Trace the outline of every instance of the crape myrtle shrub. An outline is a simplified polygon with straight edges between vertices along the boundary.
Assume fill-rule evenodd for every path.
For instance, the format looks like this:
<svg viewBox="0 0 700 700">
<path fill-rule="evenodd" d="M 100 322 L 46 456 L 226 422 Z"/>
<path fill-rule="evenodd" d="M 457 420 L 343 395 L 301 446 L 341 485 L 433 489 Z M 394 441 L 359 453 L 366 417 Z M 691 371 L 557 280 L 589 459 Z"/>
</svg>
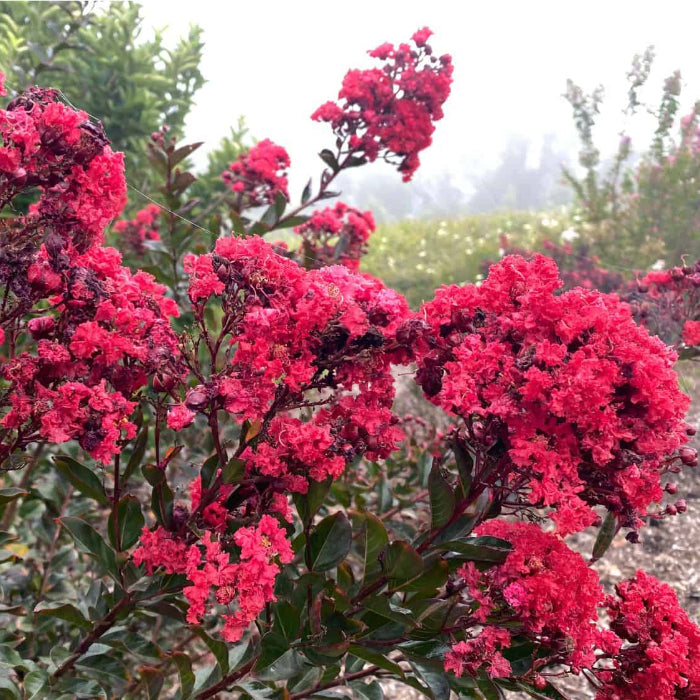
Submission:
<svg viewBox="0 0 700 700">
<path fill-rule="evenodd" d="M 179 147 L 164 128 L 151 136 L 149 158 L 163 179 L 164 209 L 147 208 L 115 225 L 111 235 L 148 267 L 132 272 L 104 241 L 104 229 L 125 204 L 124 163 L 87 115 L 64 105 L 51 89 L 31 88 L 0 110 L 1 284 L 0 455 L 2 459 L 0 693 L 7 698 L 127 697 L 380 698 L 385 677 L 405 683 L 430 698 L 500 698 L 515 690 L 540 698 L 563 698 L 556 681 L 567 674 L 584 675 L 598 699 L 700 698 L 700 630 L 681 609 L 671 588 L 642 572 L 605 592 L 591 566 L 621 529 L 633 543 L 645 523 L 685 511 L 671 476 L 698 464 L 684 417 L 689 401 L 677 388 L 675 351 L 634 323 L 629 306 L 600 291 L 577 288 L 564 292 L 553 260 L 510 255 L 493 267 L 482 286 L 444 287 L 417 312 L 377 279 L 356 271 L 374 226 L 372 216 L 339 203 L 304 214 L 310 206 L 337 195 L 329 187 L 341 171 L 381 157 L 410 179 L 450 90 L 451 60 L 433 55 L 426 28 L 407 43 L 373 50 L 379 68 L 347 73 L 337 103 L 324 104 L 313 117 L 331 123 L 336 145 L 320 154 L 325 166 L 315 191 L 310 181 L 298 206 L 289 205 L 287 152 L 266 139 L 233 160 L 222 177 L 226 187 L 220 200 L 207 206 L 187 197 L 194 178 L 180 166 L 197 144 Z M 394 373 L 409 373 L 445 417 L 440 430 L 420 418 L 393 413 Z M 569 549 L 564 537 L 592 525 L 600 530 L 589 560 Z M 299 245 L 270 244 L 261 235 L 292 227 Z M 205 229 L 186 216 L 198 210 L 213 217 L 216 227 Z M 12 209 L 13 198 L 32 196 L 26 215 Z"/>
</svg>

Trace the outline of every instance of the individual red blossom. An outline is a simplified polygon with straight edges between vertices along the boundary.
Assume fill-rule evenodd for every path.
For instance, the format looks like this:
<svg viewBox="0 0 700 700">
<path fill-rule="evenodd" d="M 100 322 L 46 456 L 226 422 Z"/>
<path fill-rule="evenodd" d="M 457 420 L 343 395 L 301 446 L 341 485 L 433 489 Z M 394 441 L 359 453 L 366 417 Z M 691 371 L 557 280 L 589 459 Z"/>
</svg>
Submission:
<svg viewBox="0 0 700 700">
<path fill-rule="evenodd" d="M 442 106 L 449 95 L 453 69 L 450 55 L 435 57 L 427 41 L 432 33 L 427 27 L 413 34 L 414 48 L 405 43 L 396 47 L 386 42 L 368 54 L 384 63 L 383 67 L 364 70 L 353 69 L 347 73 L 338 96 L 340 103 L 327 102 L 313 113 L 312 120 L 329 122 L 335 135 L 342 143 L 341 153 L 347 156 L 358 157 L 373 161 L 379 157 L 396 164 L 405 181 L 410 180 L 419 165 L 418 153 L 430 145 L 435 122 L 443 117 Z"/>
<path fill-rule="evenodd" d="M 358 272 L 361 257 L 367 252 L 367 241 L 376 228 L 373 215 L 370 211 L 362 212 L 339 201 L 335 206 L 314 212 L 307 222 L 294 228 L 294 232 L 302 237 L 303 242 L 299 250 L 303 257 L 299 264 L 316 268 L 339 264 L 344 265 L 354 272 Z"/>
<path fill-rule="evenodd" d="M 124 245 L 129 248 L 137 255 L 141 255 L 146 251 L 145 241 L 156 241 L 160 240 L 160 234 L 158 228 L 158 221 L 160 212 L 160 208 L 154 204 L 150 204 L 146 207 L 138 211 L 134 219 L 117 221 L 113 226 L 114 232 L 120 235 Z"/>
<path fill-rule="evenodd" d="M 596 517 L 591 506 L 603 505 L 617 515 L 622 526 L 637 528 L 650 505 L 663 497 L 660 480 L 668 459 L 688 438 L 683 418 L 690 400 L 680 392 L 673 368 L 675 353 L 633 323 L 628 307 L 615 296 L 576 289 L 557 295 L 561 283 L 553 260 L 535 255 L 530 261 L 511 255 L 491 268 L 488 279 L 480 286 L 444 287 L 421 311 L 430 328 L 418 353 L 418 380 L 429 399 L 466 422 L 466 438 L 484 464 L 493 459 L 491 474 L 507 480 L 511 491 L 527 490 L 531 505 L 551 507 L 560 533 L 571 533 L 590 525 Z"/>
<path fill-rule="evenodd" d="M 223 532 L 226 528 L 229 514 L 224 504 L 229 495 L 231 494 L 233 487 L 229 485 L 224 485 L 219 488 L 214 501 L 208 504 L 202 511 L 202 518 L 203 522 L 207 528 L 217 532 Z M 190 483 L 189 490 L 192 511 L 197 510 L 201 502 L 202 488 L 201 477 L 197 477 Z"/>
<path fill-rule="evenodd" d="M 236 195 L 236 203 L 235 208 L 238 212 L 245 208 L 254 207 L 273 203 L 278 193 L 289 199 L 287 174 L 286 170 L 290 165 L 290 160 L 286 150 L 266 138 L 240 155 L 237 160 L 231 163 L 228 170 L 223 173 L 222 177 Z"/>
<path fill-rule="evenodd" d="M 683 329 L 683 342 L 688 346 L 696 346 L 700 345 L 700 321 L 689 320 L 685 322 Z"/>
<path fill-rule="evenodd" d="M 491 678 L 508 677 L 512 671 L 510 664 L 499 651 L 510 646 L 510 633 L 504 629 L 492 627 L 485 627 L 477 636 L 467 641 L 461 641 L 453 645 L 450 652 L 445 655 L 444 664 L 445 670 L 453 672 L 458 676 L 468 675 L 476 678 L 479 669 L 483 668 Z"/>
<path fill-rule="evenodd" d="M 602 684 L 596 696 L 597 700 L 696 700 L 700 695 L 700 627 L 693 623 L 679 605 L 675 594 L 670 587 L 641 570 L 634 577 L 616 585 L 616 596 L 609 596 L 606 603 L 611 628 L 625 643 L 613 657 L 613 670 L 599 670 L 596 674 Z"/>
<path fill-rule="evenodd" d="M 187 566 L 187 561 L 188 546 L 185 542 L 163 528 L 159 527 L 152 531 L 148 527 L 144 527 L 140 537 L 140 546 L 132 553 L 132 559 L 137 566 L 144 564 L 148 574 L 152 576 L 157 569 L 162 568 L 166 574 L 180 574 L 185 573 Z"/>
<path fill-rule="evenodd" d="M 194 419 L 196 414 L 190 410 L 183 404 L 177 404 L 170 408 L 167 415 L 167 427 L 177 431 L 179 431 L 191 424 Z"/>
</svg>

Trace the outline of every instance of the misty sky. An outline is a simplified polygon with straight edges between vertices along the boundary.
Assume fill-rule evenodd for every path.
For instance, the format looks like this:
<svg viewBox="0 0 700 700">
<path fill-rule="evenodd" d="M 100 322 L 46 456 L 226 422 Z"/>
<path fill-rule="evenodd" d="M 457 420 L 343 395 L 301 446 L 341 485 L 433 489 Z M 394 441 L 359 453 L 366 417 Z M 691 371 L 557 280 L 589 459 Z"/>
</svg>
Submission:
<svg viewBox="0 0 700 700">
<path fill-rule="evenodd" d="M 453 91 L 445 107 L 445 118 L 437 124 L 433 146 L 421 155 L 423 165 L 414 178 L 417 184 L 448 172 L 458 182 L 465 172 L 494 167 L 509 135 L 521 134 L 531 138 L 536 155 L 542 135 L 556 132 L 559 145 L 575 153 L 576 143 L 569 106 L 561 96 L 569 76 L 588 90 L 603 82 L 608 96 L 601 124 L 601 146 L 613 149 L 623 121 L 619 112 L 625 96 L 625 75 L 633 55 L 654 43 L 657 57 L 648 96 L 657 102 L 663 78 L 677 68 L 682 69 L 687 103 L 700 94 L 700 63 L 697 52 L 700 11 L 699 2 L 592 1 L 582 2 L 414 1 L 354 0 L 346 3 L 311 1 L 284 2 L 145 0 L 144 11 L 148 26 L 169 26 L 170 36 L 184 32 L 191 21 L 203 26 L 206 45 L 202 70 L 208 82 L 198 95 L 187 125 L 188 140 L 203 140 L 213 147 L 242 113 L 256 138 L 272 138 L 290 151 L 292 189 L 298 191 L 321 164 L 314 154 L 331 143 L 328 126 L 312 123 L 308 116 L 321 103 L 335 97 L 347 69 L 372 65 L 366 51 L 385 41 L 405 41 L 417 28 L 427 25 L 436 33 L 431 42 L 437 53 L 452 53 L 455 67 Z M 641 130 L 640 147 L 649 143 L 648 131 Z M 389 166 L 379 163 L 369 168 L 389 170 Z"/>
</svg>

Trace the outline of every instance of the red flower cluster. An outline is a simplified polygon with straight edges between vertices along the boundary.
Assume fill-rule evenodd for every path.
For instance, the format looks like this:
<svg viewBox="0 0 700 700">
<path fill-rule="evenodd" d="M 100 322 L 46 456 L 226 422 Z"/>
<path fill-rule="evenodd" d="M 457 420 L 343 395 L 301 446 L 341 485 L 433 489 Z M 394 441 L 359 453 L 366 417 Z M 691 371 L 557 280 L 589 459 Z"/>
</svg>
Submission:
<svg viewBox="0 0 700 700">
<path fill-rule="evenodd" d="M 340 264 L 355 272 L 359 272 L 360 258 L 367 253 L 367 243 L 376 226 L 371 211 L 362 212 L 339 201 L 335 206 L 314 212 L 308 221 L 294 229 L 295 233 L 301 236 L 303 241 L 300 251 L 303 256 L 302 265 L 318 267 Z"/>
<path fill-rule="evenodd" d="M 160 527 L 153 531 L 144 527 L 139 548 L 132 554 L 135 565 L 144 564 L 150 576 L 159 568 L 168 573 L 185 574 L 190 584 L 182 590 L 190 606 L 187 615 L 187 622 L 198 625 L 206 613 L 213 593 L 217 604 L 226 607 L 222 635 L 227 642 L 238 642 L 248 625 L 262 612 L 266 603 L 275 601 L 274 584 L 280 569 L 279 564 L 290 563 L 293 557 L 291 546 L 277 520 L 269 515 L 262 515 L 256 526 L 238 528 L 232 538 L 238 552 L 235 559 L 223 548 L 221 539 L 214 539 L 211 531 L 206 531 L 200 541 L 191 544 Z"/>
<path fill-rule="evenodd" d="M 554 662 L 570 666 L 575 670 L 592 665 L 596 661 L 595 650 L 601 639 L 601 634 L 596 626 L 598 617 L 597 608 L 605 598 L 596 573 L 588 567 L 581 555 L 571 550 L 556 536 L 543 532 L 539 526 L 527 523 L 491 520 L 478 527 L 477 534 L 505 539 L 514 546 L 504 563 L 481 572 L 471 563 L 462 567 L 458 572 L 466 583 L 468 591 L 478 606 L 473 613 L 474 620 L 484 623 L 488 620 L 495 625 L 500 617 L 507 619 L 515 617 L 524 634 L 541 645 Z M 463 664 L 468 662 L 462 653 Z"/>
<path fill-rule="evenodd" d="M 512 670 L 509 662 L 503 656 L 499 650 L 506 648 L 510 645 L 510 633 L 504 629 L 493 627 L 485 627 L 476 637 L 466 641 L 461 641 L 453 645 L 450 652 L 445 653 L 444 666 L 446 671 L 451 671 L 458 676 L 467 675 L 476 677 L 480 668 L 484 668 L 487 674 L 493 678 L 510 676 Z"/>
<path fill-rule="evenodd" d="M 236 209 L 240 211 L 245 208 L 254 207 L 272 203 L 279 192 L 288 200 L 288 182 L 286 170 L 290 165 L 290 159 L 286 150 L 266 138 L 254 146 L 237 158 L 222 175 L 223 180 L 228 183 L 233 191 L 237 196 L 237 204 Z"/>
<path fill-rule="evenodd" d="M 355 69 L 347 72 L 338 96 L 341 103 L 327 102 L 313 113 L 312 120 L 330 123 L 336 135 L 347 149 L 347 154 L 374 161 L 378 156 L 396 164 L 405 181 L 409 181 L 420 164 L 418 153 L 430 145 L 435 122 L 443 117 L 442 107 L 450 92 L 453 68 L 450 55 L 435 57 L 427 41 L 433 32 L 425 28 L 416 32 L 412 38 L 415 48 L 403 43 L 396 47 L 387 43 L 370 52 L 370 56 L 384 62 L 383 67 L 366 70 Z"/>
<path fill-rule="evenodd" d="M 33 88 L 12 102 L 6 111 L 0 110 L 0 130 L 3 138 L 0 192 L 5 204 L 31 187 L 39 188 L 39 198 L 26 217 L 17 217 L 1 232 L 0 283 L 7 289 L 0 320 L 10 353 L 0 372 L 6 383 L 0 395 L 0 425 L 6 429 L 0 449 L 0 458 L 41 438 L 56 444 L 74 439 L 95 458 L 106 463 L 120 449 L 119 440 L 134 436 L 135 426 L 128 420 L 134 408 L 133 396 L 163 364 L 177 357 L 177 341 L 167 318 L 178 314 L 175 304 L 164 296 L 165 288 L 144 272 L 132 273 L 122 266 L 118 251 L 101 246 L 103 228 L 119 211 L 124 201 L 125 185 L 121 154 L 112 153 L 100 128 L 89 123 L 86 115 L 58 103 L 55 91 Z"/>
<path fill-rule="evenodd" d="M 1 374 L 9 384 L 0 401 L 0 406 L 9 404 L 10 409 L 0 421 L 1 426 L 15 430 L 14 442 L 6 442 L 5 446 L 21 447 L 41 437 L 56 444 L 75 438 L 94 458 L 106 463 L 119 450 L 120 437 L 132 438 L 136 427 L 127 420 L 136 404 L 127 399 L 149 382 L 149 377 L 178 356 L 177 340 L 168 322 L 168 316 L 177 316 L 177 309 L 173 301 L 164 297 L 164 287 L 155 283 L 152 276 L 143 272 L 133 274 L 121 265 L 120 253 L 111 248 L 97 247 L 71 257 L 58 239 L 51 239 L 35 256 L 27 274 L 29 288 L 37 290 L 37 296 L 49 296 L 51 312 L 37 310 L 15 337 L 37 340 L 36 352 L 23 352 L 5 363 Z"/>
<path fill-rule="evenodd" d="M 101 243 L 104 229 L 108 222 L 119 214 L 126 200 L 126 186 L 123 174 L 123 156 L 112 152 L 100 127 L 89 123 L 87 114 L 58 102 L 58 92 L 41 88 L 32 88 L 11 102 L 5 110 L 0 110 L 0 135 L 4 144 L 0 149 L 0 205 L 5 206 L 18 194 L 32 187 L 38 187 L 40 196 L 22 223 L 27 234 L 37 235 L 43 230 L 49 230 L 71 242 L 80 253 Z"/>
<path fill-rule="evenodd" d="M 556 295 L 561 284 L 554 261 L 539 255 L 528 261 L 512 255 L 491 268 L 488 279 L 480 286 L 444 287 L 421 309 L 429 328 L 418 354 L 418 380 L 430 400 L 466 421 L 465 435 L 482 464 L 488 462 L 494 490 L 504 489 L 502 478 L 507 480 L 507 493 L 529 489 L 529 502 L 537 507 L 548 506 L 556 510 L 552 517 L 561 533 L 573 533 L 596 521 L 592 506 L 603 505 L 626 527 L 637 528 L 651 503 L 662 500 L 661 476 L 672 460 L 669 456 L 687 440 L 687 425 L 682 421 L 690 399 L 680 392 L 673 366 L 677 355 L 633 322 L 628 307 L 615 296 L 577 289 Z"/>
<path fill-rule="evenodd" d="M 158 228 L 158 222 L 160 211 L 159 207 L 154 204 L 150 204 L 143 209 L 138 211 L 134 219 L 117 221 L 113 226 L 113 230 L 120 235 L 124 245 L 138 255 L 142 255 L 145 250 L 144 244 L 147 240 L 160 241 L 160 234 Z"/>
<path fill-rule="evenodd" d="M 321 480 L 327 475 L 338 476 L 347 462 L 363 454 L 373 459 L 391 453 L 402 436 L 391 410 L 394 392 L 391 363 L 406 360 L 405 342 L 396 336 L 409 311 L 404 299 L 372 277 L 357 275 L 340 266 L 308 271 L 278 254 L 262 239 L 255 237 L 245 239 L 227 238 L 218 240 L 214 253 L 186 259 L 185 266 L 190 275 L 189 292 L 196 318 L 203 324 L 205 303 L 214 295 L 223 309 L 222 331 L 215 343 L 226 350 L 226 365 L 204 383 L 188 391 L 183 405 L 171 409 L 169 425 L 182 428 L 197 411 L 207 414 L 217 406 L 229 412 L 237 422 L 259 422 L 263 428 L 255 443 L 244 452 L 250 471 L 273 479 L 273 490 L 305 490 L 308 478 Z M 297 414 L 300 407 L 314 408 L 306 423 Z"/>
<path fill-rule="evenodd" d="M 640 570 L 635 577 L 616 586 L 617 595 L 609 597 L 607 604 L 611 628 L 624 643 L 613 657 L 614 669 L 597 671 L 597 676 L 602 685 L 596 696 L 597 700 L 614 700 L 630 698 L 637 700 L 697 700 L 700 696 L 700 628 L 692 622 L 680 607 L 672 588 Z"/>
</svg>

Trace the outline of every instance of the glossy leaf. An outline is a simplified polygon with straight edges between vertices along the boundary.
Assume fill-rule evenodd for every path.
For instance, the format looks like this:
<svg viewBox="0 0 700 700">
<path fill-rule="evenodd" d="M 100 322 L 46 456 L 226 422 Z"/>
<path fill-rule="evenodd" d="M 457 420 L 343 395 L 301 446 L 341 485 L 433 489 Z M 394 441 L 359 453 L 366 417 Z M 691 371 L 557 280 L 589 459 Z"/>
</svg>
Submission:
<svg viewBox="0 0 700 700">
<path fill-rule="evenodd" d="M 614 514 L 609 512 L 600 528 L 593 547 L 592 556 L 592 561 L 597 561 L 606 553 L 619 529 L 617 518 Z"/>
<path fill-rule="evenodd" d="M 346 556 L 350 550 L 352 543 L 352 530 L 349 522 L 343 513 L 338 512 L 323 519 L 314 530 L 307 545 L 310 549 L 312 569 L 316 571 L 327 571 L 338 565 Z"/>
<path fill-rule="evenodd" d="M 105 571 L 116 577 L 117 571 L 116 555 L 113 549 L 108 546 L 100 534 L 85 521 L 76 517 L 62 517 L 59 522 L 71 533 L 79 549 L 93 557 L 101 566 Z"/>
<path fill-rule="evenodd" d="M 430 498 L 431 518 L 431 524 L 434 529 L 441 528 L 449 522 L 455 510 L 455 496 L 451 487 L 442 475 L 439 466 L 434 463 L 429 476 L 428 482 L 428 486 Z"/>
<path fill-rule="evenodd" d="M 190 658 L 187 654 L 180 652 L 175 652 L 171 657 L 178 671 L 180 686 L 180 699 L 185 700 L 190 697 L 194 688 L 195 678 Z"/>
<path fill-rule="evenodd" d="M 494 537 L 486 536 L 482 537 L 475 537 L 441 543 L 435 546 L 437 549 L 448 552 L 453 552 L 458 554 L 468 561 L 477 561 L 499 563 L 503 562 L 507 558 L 508 554 L 512 549 L 512 545 L 506 540 Z"/>
<path fill-rule="evenodd" d="M 133 546 L 138 540 L 144 526 L 145 522 L 139 501 L 134 495 L 126 495 L 120 501 L 118 505 L 118 521 L 120 542 L 122 550 L 127 550 Z M 113 512 L 110 512 L 108 523 L 108 531 L 112 545 L 116 547 Z"/>
<path fill-rule="evenodd" d="M 29 493 L 25 490 L 20 488 L 14 487 L 9 487 L 0 489 L 0 507 L 11 501 L 16 499 L 27 495 Z"/>
<path fill-rule="evenodd" d="M 106 505 L 110 503 L 109 499 L 106 494 L 101 480 L 92 470 L 69 457 L 63 455 L 53 456 L 53 461 L 60 474 L 70 482 L 76 490 L 85 496 L 91 498 L 101 504 Z"/>
<path fill-rule="evenodd" d="M 84 617 L 83 613 L 76 607 L 69 603 L 51 603 L 43 601 L 34 608 L 34 614 L 44 617 L 52 617 L 64 620 L 84 629 L 92 629 L 92 623 Z"/>
<path fill-rule="evenodd" d="M 388 545 L 382 553 L 381 558 L 382 569 L 387 578 L 395 585 L 408 581 L 415 578 L 421 574 L 423 570 L 423 561 L 420 555 L 412 548 L 410 544 L 404 541 L 395 541 Z"/>
<path fill-rule="evenodd" d="M 384 655 L 368 648 L 357 644 L 351 644 L 348 652 L 370 664 L 391 672 L 400 677 L 404 677 L 404 673 L 401 666 Z"/>
</svg>

